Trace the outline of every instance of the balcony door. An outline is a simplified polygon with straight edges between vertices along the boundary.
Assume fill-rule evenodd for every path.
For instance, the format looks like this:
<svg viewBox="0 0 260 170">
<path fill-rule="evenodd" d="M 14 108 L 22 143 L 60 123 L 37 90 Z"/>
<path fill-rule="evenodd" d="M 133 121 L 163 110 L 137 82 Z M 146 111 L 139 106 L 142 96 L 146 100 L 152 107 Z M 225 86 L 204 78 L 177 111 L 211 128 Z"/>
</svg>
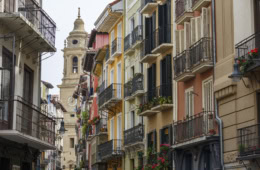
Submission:
<svg viewBox="0 0 260 170">
<path fill-rule="evenodd" d="M 122 50 L 122 42 L 121 44 L 122 38 L 121 40 L 122 36 L 122 23 L 120 22 L 117 27 L 117 52 L 121 52 Z"/>
<path fill-rule="evenodd" d="M 166 43 L 170 43 L 171 39 L 171 0 L 167 0 L 167 1 L 164 5 L 160 5 L 159 8 L 159 40 L 159 44 Z"/>
<path fill-rule="evenodd" d="M 4 5 L 4 12 L 9 12 L 7 13 L 15 12 L 15 1 L 17 0 L 6 0 L 4 1 L 5 5 L 4 3 L 5 7 Z"/>
<path fill-rule="evenodd" d="M 161 76 L 160 82 L 161 80 L 160 96 L 169 97 L 167 96 L 172 96 L 172 73 L 171 69 L 172 69 L 171 59 L 171 55 L 167 55 L 162 61 L 161 59 L 160 66 L 160 72 Z"/>
<path fill-rule="evenodd" d="M 116 84 L 117 88 L 116 86 L 117 90 L 117 97 L 120 98 L 121 98 L 121 94 L 122 96 L 121 91 L 122 91 L 121 87 L 122 79 L 121 80 L 122 74 L 121 67 L 121 63 L 118 63 L 117 66 L 117 86 Z"/>
<path fill-rule="evenodd" d="M 260 16 L 259 18 L 260 14 L 260 0 L 255 0 L 255 18 L 254 16 L 255 20 L 255 32 L 260 32 Z"/>
<path fill-rule="evenodd" d="M 154 96 L 155 98 L 156 86 L 156 65 L 155 63 L 149 68 L 148 69 L 148 80 L 147 78 L 148 82 L 147 81 L 148 88 L 148 99 L 150 102 L 153 98 Z"/>
<path fill-rule="evenodd" d="M 117 145 L 117 150 L 121 150 L 122 143 L 121 139 L 122 141 L 122 117 L 121 112 L 117 117 L 117 140 L 118 138 Z"/>
<path fill-rule="evenodd" d="M 23 92 L 23 96 L 24 102 L 22 105 L 22 118 L 21 116 L 22 124 L 22 132 L 27 133 L 25 134 L 31 135 L 32 129 L 32 122 L 33 112 L 31 104 L 33 100 L 33 71 L 26 65 L 24 65 L 24 77 Z"/>
<path fill-rule="evenodd" d="M 5 48 L 3 48 L 3 56 L 1 61 L 0 74 L 0 101 L 1 99 L 0 106 L 0 129 L 7 129 L 8 127 L 11 128 L 11 123 L 7 123 L 12 120 L 11 119 L 9 112 L 10 104 L 11 103 L 7 101 L 9 100 L 11 95 L 11 91 L 12 79 L 11 80 L 12 72 L 12 53 Z"/>
</svg>

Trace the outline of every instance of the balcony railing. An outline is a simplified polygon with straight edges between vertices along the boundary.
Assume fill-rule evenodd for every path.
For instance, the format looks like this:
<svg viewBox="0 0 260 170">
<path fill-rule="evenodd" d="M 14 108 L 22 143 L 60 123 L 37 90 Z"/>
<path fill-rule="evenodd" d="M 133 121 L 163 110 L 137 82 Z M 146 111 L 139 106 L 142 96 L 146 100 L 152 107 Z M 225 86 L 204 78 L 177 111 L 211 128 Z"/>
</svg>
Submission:
<svg viewBox="0 0 260 170">
<path fill-rule="evenodd" d="M 238 143 L 239 157 L 243 157 L 253 155 L 260 154 L 260 124 L 255 124 L 257 125 L 254 125 L 238 129 Z"/>
<path fill-rule="evenodd" d="M 99 101 L 99 105 L 100 107 L 107 102 L 112 101 L 113 103 L 115 98 L 115 100 L 119 100 L 122 99 L 122 85 L 120 84 L 114 83 L 110 85 L 105 89 L 105 90 L 98 95 Z"/>
<path fill-rule="evenodd" d="M 243 59 L 251 61 L 250 62 L 250 63 L 246 69 L 243 71 L 247 72 L 251 71 L 259 67 L 260 67 L 260 56 L 259 51 L 258 51 L 256 55 L 253 55 L 249 52 L 252 52 L 250 51 L 257 48 L 259 50 L 260 46 L 260 32 L 258 33 L 256 33 L 248 37 L 237 44 L 236 44 L 235 48 L 236 52 L 236 56 Z"/>
<path fill-rule="evenodd" d="M 105 133 L 107 132 L 107 120 L 102 118 L 101 118 L 97 124 L 95 126 L 96 130 L 96 134 Z"/>
<path fill-rule="evenodd" d="M 125 146 L 134 144 L 138 142 L 142 142 L 143 141 L 144 133 L 144 128 L 142 124 L 141 124 L 139 125 L 138 125 L 130 129 L 124 131 L 124 144 Z"/>
<path fill-rule="evenodd" d="M 14 100 L 0 100 L 0 115 L 8 115 L 8 113 L 11 118 L 12 117 L 16 115 L 16 121 L 15 130 L 16 130 L 26 135 L 39 139 L 52 145 L 56 144 L 55 143 L 55 120 L 51 118 L 51 116 L 46 112 L 41 110 L 41 109 L 34 105 L 26 101 L 22 98 L 18 96 L 16 96 Z M 10 121 L 0 120 L 0 130 L 10 130 L 14 129 L 5 125 Z M 11 110 L 13 106 L 14 110 Z"/>
<path fill-rule="evenodd" d="M 191 9 L 192 5 L 190 1 L 191 0 L 176 0 L 176 4 L 175 13 L 177 19 L 181 16 L 186 12 Z"/>
<path fill-rule="evenodd" d="M 106 62 L 110 57 L 110 50 L 109 49 L 111 48 L 107 47 L 105 57 Z"/>
<path fill-rule="evenodd" d="M 124 85 L 124 89 L 125 97 L 128 97 L 133 95 L 134 94 L 139 90 L 144 90 L 143 83 L 143 74 L 140 73 L 136 73 L 133 78 L 133 79 L 129 81 Z"/>
<path fill-rule="evenodd" d="M 55 46 L 55 42 L 56 26 L 55 22 L 51 19 L 49 15 L 40 7 L 40 5 L 33 0 L 25 0 L 27 1 L 22 0 L 18 0 L 18 12 L 20 13 L 32 23 L 39 31 L 42 35 L 51 45 Z M 6 0 L 5 4 L 6 3 L 10 2 L 10 0 Z"/>
<path fill-rule="evenodd" d="M 168 25 L 162 26 L 157 29 L 154 33 L 155 35 L 154 34 L 155 38 L 155 47 L 157 47 L 161 45 L 161 44 L 168 43 L 172 43 L 171 41 L 171 37 L 172 25 L 170 24 Z"/>
<path fill-rule="evenodd" d="M 216 128 L 214 112 L 210 111 L 204 111 L 200 113 L 183 120 L 177 122 L 173 124 L 173 132 L 174 138 L 173 136 L 174 142 L 174 144 L 185 142 L 190 140 L 204 136 L 208 136 L 213 135 L 216 133 Z"/>
<path fill-rule="evenodd" d="M 185 72 L 188 70 L 189 70 L 190 66 L 190 60 L 188 60 L 189 58 L 189 52 L 190 51 L 186 50 L 184 51 L 176 56 L 176 57 L 173 58 L 174 64 L 175 77 L 176 77 Z"/>
<path fill-rule="evenodd" d="M 121 43 L 122 39 L 123 38 L 118 37 L 114 39 L 112 43 L 111 52 L 111 56 L 115 54 L 116 53 L 121 53 L 122 45 L 122 41 Z"/>
<path fill-rule="evenodd" d="M 137 41 L 142 41 L 143 37 L 143 26 L 141 25 L 137 25 L 139 26 L 136 26 L 132 32 L 132 42 L 133 46 Z"/>
<path fill-rule="evenodd" d="M 143 47 L 144 53 L 143 51 L 144 56 L 148 54 L 151 54 L 153 49 L 154 49 L 156 45 L 155 40 L 155 33 L 152 33 L 154 34 L 150 34 L 152 35 L 145 38 L 143 43 Z"/>
<path fill-rule="evenodd" d="M 117 139 L 113 139 L 113 140 L 108 141 L 99 145 L 98 146 L 98 153 L 101 159 L 101 160 L 105 160 L 110 159 L 116 157 L 121 157 L 123 153 L 122 146 L 122 140 Z"/>
<path fill-rule="evenodd" d="M 131 33 L 127 35 L 124 39 L 124 51 L 126 51 L 131 47 L 132 43 L 132 34 Z"/>
<path fill-rule="evenodd" d="M 212 60 L 212 43 L 211 38 L 205 37 L 203 38 L 202 38 L 197 42 L 191 46 L 189 51 L 190 57 L 189 56 L 190 61 L 189 62 L 191 66 L 192 67 L 193 67 L 199 64 L 204 61 L 208 61 Z"/>
</svg>

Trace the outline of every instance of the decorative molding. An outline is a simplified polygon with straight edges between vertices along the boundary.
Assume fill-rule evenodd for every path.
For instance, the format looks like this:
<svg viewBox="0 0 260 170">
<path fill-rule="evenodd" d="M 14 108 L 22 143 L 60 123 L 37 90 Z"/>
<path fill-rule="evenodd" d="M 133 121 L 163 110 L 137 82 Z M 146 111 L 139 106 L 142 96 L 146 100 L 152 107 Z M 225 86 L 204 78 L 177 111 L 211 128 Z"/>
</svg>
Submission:
<svg viewBox="0 0 260 170">
<path fill-rule="evenodd" d="M 230 85 L 228 86 L 223 88 L 217 91 L 215 91 L 215 95 L 217 100 L 219 100 L 232 95 L 236 94 L 237 89 L 237 85 Z"/>
</svg>

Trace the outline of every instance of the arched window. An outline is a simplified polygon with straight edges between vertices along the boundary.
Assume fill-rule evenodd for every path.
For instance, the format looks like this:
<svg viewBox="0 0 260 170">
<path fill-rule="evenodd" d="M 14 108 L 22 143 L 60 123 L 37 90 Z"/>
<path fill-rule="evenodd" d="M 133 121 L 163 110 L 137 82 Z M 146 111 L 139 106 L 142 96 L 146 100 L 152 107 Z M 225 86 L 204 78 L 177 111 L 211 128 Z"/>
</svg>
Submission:
<svg viewBox="0 0 260 170">
<path fill-rule="evenodd" d="M 75 58 L 74 56 L 72 62 L 73 60 L 72 70 L 73 68 L 72 72 L 74 73 L 78 73 L 78 59 L 75 55 Z"/>
</svg>

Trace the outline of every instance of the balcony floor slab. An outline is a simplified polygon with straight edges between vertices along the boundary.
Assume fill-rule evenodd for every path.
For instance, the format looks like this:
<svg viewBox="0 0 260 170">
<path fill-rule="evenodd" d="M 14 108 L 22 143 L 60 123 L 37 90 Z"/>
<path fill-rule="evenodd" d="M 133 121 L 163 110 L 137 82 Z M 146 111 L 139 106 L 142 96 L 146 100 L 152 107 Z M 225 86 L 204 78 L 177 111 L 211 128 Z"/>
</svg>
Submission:
<svg viewBox="0 0 260 170">
<path fill-rule="evenodd" d="M 29 144 L 27 145 L 33 148 L 36 148 L 40 150 L 54 150 L 56 149 L 55 145 L 52 145 L 46 142 L 39 139 L 25 134 L 15 130 L 0 130 L 0 137 L 2 137 L 9 140 L 23 144 Z"/>
<path fill-rule="evenodd" d="M 12 25 L 10 28 L 9 26 L 10 32 L 14 32 L 17 36 L 17 40 L 19 36 L 19 38 L 23 38 L 24 44 L 26 44 L 30 43 L 31 48 L 36 49 L 37 49 L 38 52 L 56 52 L 56 48 L 48 41 L 42 35 L 38 28 L 26 19 L 22 14 L 18 13 L 0 13 L 0 22 L 3 23 L 8 26 L 8 25 Z"/>
<path fill-rule="evenodd" d="M 151 16 L 152 14 L 156 9 L 158 5 L 157 1 L 156 3 L 147 3 L 143 8 L 141 11 L 142 14 L 146 15 Z"/>
<path fill-rule="evenodd" d="M 195 11 L 200 11 L 202 7 L 207 7 L 211 2 L 211 0 L 199 0 L 193 5 L 192 10 Z"/>
<path fill-rule="evenodd" d="M 203 63 L 203 61 L 199 64 L 197 64 L 194 68 L 193 66 L 192 73 L 196 74 L 197 73 L 202 73 L 206 71 L 211 68 L 213 68 L 213 62 L 211 61 L 204 61 Z"/>
<path fill-rule="evenodd" d="M 173 104 L 161 104 L 163 105 L 159 105 L 152 108 L 152 110 L 157 111 L 163 111 L 168 110 L 172 108 L 173 108 Z"/>
<path fill-rule="evenodd" d="M 130 47 L 123 53 L 126 55 L 131 55 L 136 51 L 131 47 Z"/>
<path fill-rule="evenodd" d="M 132 49 L 134 49 L 134 50 L 140 47 L 142 43 L 142 42 L 143 41 L 139 40 L 137 41 L 132 45 Z"/>
<path fill-rule="evenodd" d="M 183 73 L 180 75 L 174 78 L 176 80 L 174 81 L 180 82 L 184 82 L 189 80 L 195 77 L 195 74 L 194 74 L 190 72 L 186 72 L 184 73 Z"/>
<path fill-rule="evenodd" d="M 139 114 L 139 116 L 149 116 L 159 113 L 159 111 L 149 110 L 147 110 Z"/>
<path fill-rule="evenodd" d="M 160 55 L 156 54 L 148 54 L 144 56 L 141 60 L 142 63 L 148 63 L 153 61 Z"/>
<path fill-rule="evenodd" d="M 173 48 L 173 44 L 171 43 L 164 43 L 160 45 L 153 50 L 152 49 L 152 53 L 156 54 L 160 53 L 161 54 Z"/>
<path fill-rule="evenodd" d="M 143 90 L 138 90 L 131 95 L 134 97 L 138 97 L 144 95 L 145 91 Z"/>
<path fill-rule="evenodd" d="M 193 19 L 193 13 L 191 12 L 185 12 L 180 16 L 175 20 L 175 21 L 177 25 L 181 25 L 185 23 L 183 22 L 188 22 L 192 17 Z"/>
</svg>

